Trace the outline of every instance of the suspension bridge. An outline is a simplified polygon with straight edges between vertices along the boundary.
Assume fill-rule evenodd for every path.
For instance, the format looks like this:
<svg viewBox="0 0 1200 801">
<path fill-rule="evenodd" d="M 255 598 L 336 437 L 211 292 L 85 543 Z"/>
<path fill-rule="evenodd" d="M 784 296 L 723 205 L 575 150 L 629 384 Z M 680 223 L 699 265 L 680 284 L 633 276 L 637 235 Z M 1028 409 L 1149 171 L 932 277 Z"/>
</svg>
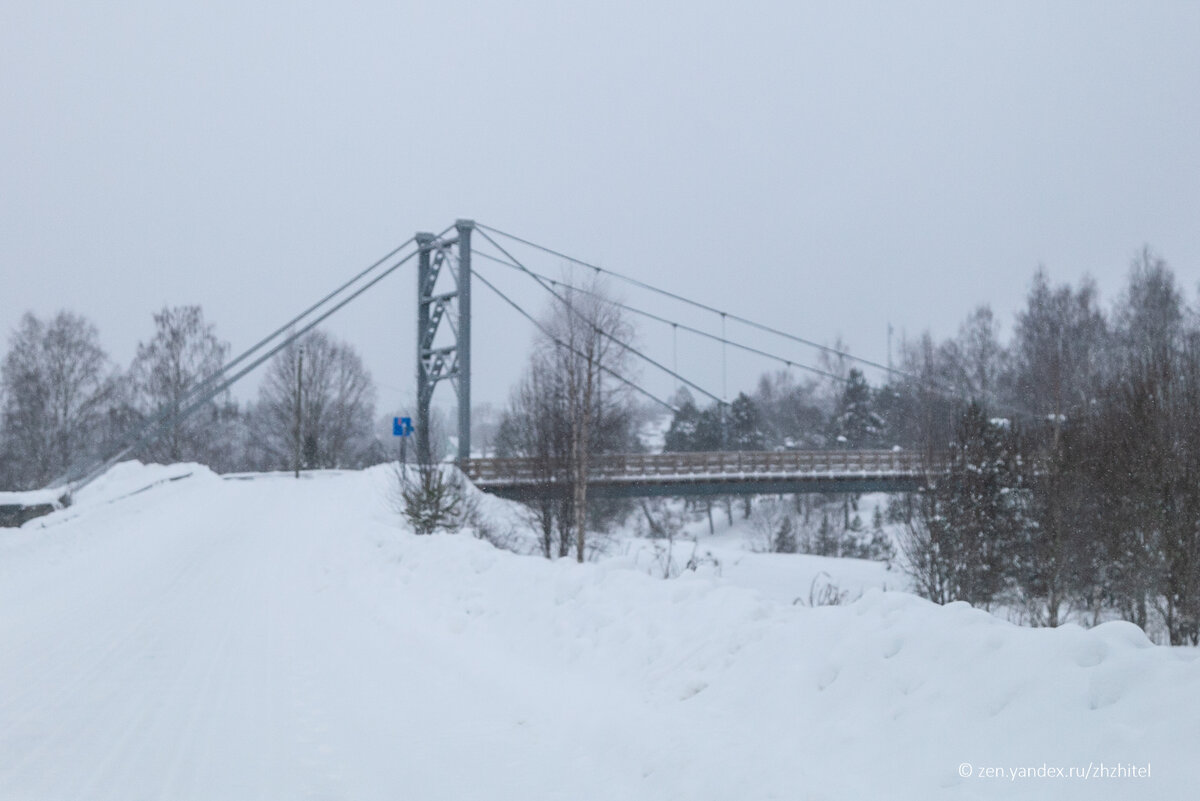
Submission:
<svg viewBox="0 0 1200 801">
<path fill-rule="evenodd" d="M 562 304 L 567 285 L 533 269 L 513 253 L 519 248 L 536 251 L 710 314 L 720 321 L 720 335 L 623 302 L 609 301 L 627 313 L 721 344 L 723 365 L 727 347 L 836 381 L 846 380 L 830 372 L 726 336 L 727 321 L 888 373 L 900 371 L 715 307 L 475 221 L 461 219 L 437 233 L 420 232 L 309 306 L 193 388 L 184 402 L 149 419 L 127 436 L 120 448 L 101 461 L 81 467 L 53 482 L 46 492 L 53 502 L 29 502 L 12 493 L 0 493 L 0 525 L 16 525 L 70 501 L 70 495 L 187 418 L 269 359 L 405 265 L 416 261 L 416 456 L 419 463 L 431 462 L 430 413 L 437 386 L 450 382 L 456 395 L 457 465 L 482 490 L 510 498 L 560 497 L 569 490 L 563 472 L 548 471 L 545 462 L 532 458 L 486 458 L 472 454 L 471 399 L 472 286 L 478 283 L 559 346 L 570 348 L 475 265 L 478 261 L 517 272 Z M 587 465 L 591 497 L 829 492 L 912 491 L 945 466 L 940 455 L 885 451 L 822 450 L 816 451 L 628 454 L 599 454 Z M 626 353 L 725 408 L 728 400 L 611 332 L 600 332 Z M 676 407 L 627 375 L 602 364 L 604 376 L 672 412 Z M 588 294 L 588 289 L 571 286 L 568 291 Z"/>
<path fill-rule="evenodd" d="M 932 461 L 918 453 L 884 450 L 825 450 L 821 451 L 675 452 L 652 454 L 598 454 L 589 463 L 589 496 L 602 498 L 629 497 L 821 493 L 851 493 L 917 491 L 933 472 L 944 468 L 940 460 Z M 464 471 L 476 486 L 490 493 L 516 500 L 569 496 L 572 486 L 558 477 L 543 470 L 537 460 L 517 458 L 475 459 L 465 461 Z"/>
</svg>

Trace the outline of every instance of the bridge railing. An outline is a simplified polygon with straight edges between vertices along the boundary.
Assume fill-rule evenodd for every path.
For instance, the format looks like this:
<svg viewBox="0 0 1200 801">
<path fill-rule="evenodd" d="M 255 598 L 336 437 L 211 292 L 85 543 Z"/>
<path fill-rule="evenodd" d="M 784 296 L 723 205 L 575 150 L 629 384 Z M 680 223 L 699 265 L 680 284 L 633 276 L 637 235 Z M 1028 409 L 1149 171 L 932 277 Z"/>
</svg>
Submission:
<svg viewBox="0 0 1200 801">
<path fill-rule="evenodd" d="M 933 456 L 911 451 L 876 450 L 810 450 L 802 451 L 726 452 L 680 452 L 649 454 L 605 454 L 594 456 L 589 467 L 589 478 L 600 481 L 684 479 L 721 476 L 731 478 L 821 475 L 826 474 L 846 475 L 915 476 L 944 470 L 945 458 L 939 454 Z M 464 461 L 461 466 L 470 479 L 477 484 L 555 482 L 554 470 L 547 470 L 544 462 L 528 458 L 478 458 Z"/>
</svg>

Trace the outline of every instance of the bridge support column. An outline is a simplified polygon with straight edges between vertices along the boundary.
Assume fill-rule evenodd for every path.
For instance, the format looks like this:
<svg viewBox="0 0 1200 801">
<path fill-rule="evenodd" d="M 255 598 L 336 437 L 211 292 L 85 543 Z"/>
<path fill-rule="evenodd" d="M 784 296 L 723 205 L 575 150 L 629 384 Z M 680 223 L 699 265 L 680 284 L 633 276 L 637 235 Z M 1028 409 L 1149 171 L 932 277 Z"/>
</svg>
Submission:
<svg viewBox="0 0 1200 801">
<path fill-rule="evenodd" d="M 458 358 L 458 459 L 461 464 L 471 457 L 471 291 L 471 236 L 475 221 L 460 219 L 455 223 L 458 234 L 458 262 L 459 270 L 457 283 L 459 320 L 457 338 Z"/>
<path fill-rule="evenodd" d="M 470 418 L 471 406 L 470 382 L 471 374 L 471 236 L 475 222 L 468 220 L 457 220 L 457 237 L 442 240 L 429 233 L 415 234 L 419 250 L 417 277 L 417 407 L 415 427 L 417 458 L 419 464 L 428 464 L 435 458 L 430 428 L 430 408 L 434 389 L 440 380 L 453 378 L 458 400 L 458 439 L 457 456 L 460 461 L 470 458 L 471 446 Z M 437 287 L 443 267 L 457 257 L 457 267 L 450 272 L 456 286 L 448 291 L 438 291 Z M 456 313 L 449 328 L 452 339 L 448 343 L 444 335 L 441 344 L 437 342 L 440 322 L 451 307 Z"/>
<path fill-rule="evenodd" d="M 429 376 L 428 353 L 432 347 L 435 330 L 431 330 L 430 323 L 431 292 L 436 275 L 431 276 L 431 247 L 435 238 L 432 233 L 416 233 L 416 239 L 419 247 L 417 285 L 417 341 L 416 368 L 417 406 L 415 430 L 417 463 L 421 465 L 429 464 L 431 460 L 429 422 L 429 408 L 433 386 Z"/>
</svg>

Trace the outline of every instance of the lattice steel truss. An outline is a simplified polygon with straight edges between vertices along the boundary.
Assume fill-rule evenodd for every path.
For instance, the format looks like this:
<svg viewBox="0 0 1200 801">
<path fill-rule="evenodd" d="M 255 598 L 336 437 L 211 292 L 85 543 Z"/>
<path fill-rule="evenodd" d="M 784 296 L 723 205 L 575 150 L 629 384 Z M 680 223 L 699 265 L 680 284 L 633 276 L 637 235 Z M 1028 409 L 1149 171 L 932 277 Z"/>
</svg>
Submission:
<svg viewBox="0 0 1200 801">
<path fill-rule="evenodd" d="M 417 337 L 417 419 L 416 423 L 417 455 L 419 463 L 428 464 L 431 459 L 429 431 L 429 412 L 434 389 L 440 381 L 453 379 L 458 401 L 458 439 L 457 456 L 460 461 L 470 458 L 471 293 L 471 234 L 475 226 L 473 220 L 458 220 L 455 226 L 456 236 L 441 239 L 430 233 L 417 233 L 416 238 L 419 247 Z M 437 291 L 438 281 L 445 268 L 455 285 L 450 291 Z M 438 344 L 437 337 L 444 319 L 450 334 L 449 344 Z"/>
</svg>

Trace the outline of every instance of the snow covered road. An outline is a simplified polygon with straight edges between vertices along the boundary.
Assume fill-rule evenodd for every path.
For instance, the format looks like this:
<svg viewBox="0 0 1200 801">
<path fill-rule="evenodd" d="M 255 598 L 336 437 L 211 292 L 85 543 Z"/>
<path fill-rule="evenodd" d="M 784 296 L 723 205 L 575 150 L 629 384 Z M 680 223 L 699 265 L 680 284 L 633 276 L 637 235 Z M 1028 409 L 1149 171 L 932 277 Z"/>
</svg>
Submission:
<svg viewBox="0 0 1200 801">
<path fill-rule="evenodd" d="M 875 593 L 848 607 L 804 610 L 704 576 L 659 582 L 616 564 L 581 566 L 510 555 L 465 537 L 414 538 L 400 529 L 384 498 L 385 471 L 224 482 L 200 468 L 193 477 L 116 500 L 112 488 L 18 531 L 0 532 L 0 799 L 464 799 L 1055 798 L 1194 797 L 1188 766 L 1200 742 L 1200 666 L 1192 653 L 1150 647 L 1131 626 L 1023 631 L 964 606 L 936 607 L 901 593 Z M 1086 765 L 1090 759 L 1152 765 L 1153 778 L 1107 781 L 989 780 L 959 775 L 960 766 Z"/>
<path fill-rule="evenodd" d="M 435 636 L 418 607 L 385 617 L 362 600 L 370 597 L 346 570 L 362 540 L 343 535 L 344 502 L 373 504 L 374 498 L 332 499 L 320 492 L 328 482 L 255 481 L 210 483 L 198 504 L 187 486 L 165 488 L 149 503 L 126 515 L 130 500 L 90 512 L 89 529 L 36 567 L 6 558 L 0 600 L 0 687 L 0 798 L 232 798 L 516 797 L 505 790 L 557 792 L 579 781 L 618 791 L 620 778 L 590 767 L 586 758 L 565 764 L 540 741 L 583 744 L 569 713 L 537 721 L 537 733 L 522 733 L 525 702 L 548 707 L 544 699 L 523 699 L 529 682 L 512 683 L 502 666 Z M 540 785 L 528 786 L 529 773 L 512 767 L 535 763 Z M 38 543 L 26 542 L 30 562 L 43 555 Z M 533 688 L 539 694 L 564 693 L 568 687 Z M 52 527 L 28 540 L 62 535 Z"/>
</svg>

